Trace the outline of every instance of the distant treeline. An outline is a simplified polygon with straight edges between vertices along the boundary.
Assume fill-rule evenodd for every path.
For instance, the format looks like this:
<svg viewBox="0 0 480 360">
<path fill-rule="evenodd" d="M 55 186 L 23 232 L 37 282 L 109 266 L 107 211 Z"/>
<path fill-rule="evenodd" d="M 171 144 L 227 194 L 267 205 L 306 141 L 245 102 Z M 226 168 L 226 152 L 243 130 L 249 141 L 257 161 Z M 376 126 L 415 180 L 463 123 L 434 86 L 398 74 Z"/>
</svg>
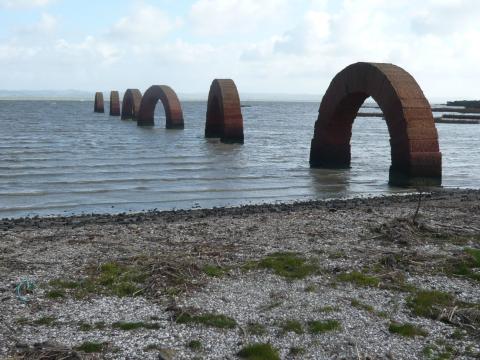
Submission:
<svg viewBox="0 0 480 360">
<path fill-rule="evenodd" d="M 457 101 L 449 101 L 447 102 L 447 106 L 462 106 L 468 108 L 480 108 L 480 100 L 461 100 Z"/>
</svg>

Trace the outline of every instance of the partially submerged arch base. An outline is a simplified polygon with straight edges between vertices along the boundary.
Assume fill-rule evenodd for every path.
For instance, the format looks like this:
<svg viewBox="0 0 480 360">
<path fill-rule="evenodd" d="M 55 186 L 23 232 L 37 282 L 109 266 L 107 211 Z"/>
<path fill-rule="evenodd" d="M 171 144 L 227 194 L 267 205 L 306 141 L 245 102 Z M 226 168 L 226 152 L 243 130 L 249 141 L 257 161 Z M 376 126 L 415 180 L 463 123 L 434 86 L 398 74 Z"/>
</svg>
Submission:
<svg viewBox="0 0 480 360">
<path fill-rule="evenodd" d="M 137 89 L 127 89 L 124 95 L 122 103 L 121 116 L 121 120 L 131 119 L 136 120 L 138 116 L 142 96 L 141 92 Z"/>
<path fill-rule="evenodd" d="M 205 131 L 205 137 L 210 138 L 219 137 L 222 142 L 227 143 L 244 143 L 243 120 L 239 95 L 235 83 L 230 79 L 215 79 L 211 85 L 208 100 Z"/>
<path fill-rule="evenodd" d="M 334 77 L 322 100 L 313 138 L 311 143 L 310 162 L 311 167 L 342 168 L 349 167 L 351 159 L 350 142 L 353 122 L 361 105 L 370 96 L 376 101 L 385 116 L 390 136 L 391 151 L 390 184 L 403 186 L 416 185 L 440 185 L 442 174 L 442 157 L 439 149 L 438 136 L 430 106 L 421 89 L 413 77 L 403 69 L 392 64 L 368 63 L 361 62 L 349 66 Z"/>
<path fill-rule="evenodd" d="M 99 113 L 104 113 L 104 104 L 103 93 L 101 92 L 96 92 L 95 95 L 94 108 L 94 112 Z"/>
<path fill-rule="evenodd" d="M 111 91 L 110 96 L 110 113 L 109 111 L 110 116 L 120 116 L 120 107 L 119 92 L 117 91 Z"/>
<path fill-rule="evenodd" d="M 166 122 L 166 129 L 184 129 L 184 124 L 183 113 L 179 99 L 173 89 L 165 85 L 153 85 L 145 92 L 142 98 L 139 110 L 137 125 L 142 126 L 154 126 L 154 115 L 155 107 L 160 99 L 165 110 Z"/>
</svg>

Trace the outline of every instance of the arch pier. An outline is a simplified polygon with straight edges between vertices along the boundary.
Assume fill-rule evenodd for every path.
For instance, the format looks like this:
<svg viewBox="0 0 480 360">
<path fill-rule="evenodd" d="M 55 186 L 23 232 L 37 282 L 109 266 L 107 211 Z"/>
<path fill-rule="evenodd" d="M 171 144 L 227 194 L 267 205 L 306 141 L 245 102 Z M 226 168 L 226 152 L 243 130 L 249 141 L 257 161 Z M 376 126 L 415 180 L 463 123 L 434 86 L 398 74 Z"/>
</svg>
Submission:
<svg viewBox="0 0 480 360">
<path fill-rule="evenodd" d="M 214 138 L 219 137 L 222 143 L 244 143 L 243 120 L 239 95 L 235 83 L 230 79 L 216 79 L 212 82 L 209 93 L 206 118 L 205 137 L 210 138 Z"/>
<path fill-rule="evenodd" d="M 310 167 L 339 168 L 350 168 L 351 155 L 350 142 L 353 122 L 361 105 L 370 96 L 375 100 L 383 112 L 386 120 L 390 137 L 391 151 L 391 164 L 389 178 L 390 184 L 403 186 L 440 185 L 442 174 L 442 157 L 439 147 L 438 136 L 430 105 L 416 81 L 408 72 L 392 64 L 358 62 L 349 66 L 335 76 L 322 99 L 311 145 L 310 158 Z"/>
<path fill-rule="evenodd" d="M 110 96 L 110 110 L 109 112 L 110 116 L 120 116 L 120 107 L 119 92 L 117 91 L 111 91 Z"/>
<path fill-rule="evenodd" d="M 184 127 L 183 111 L 179 100 L 173 89 L 165 85 L 152 85 L 143 95 L 140 105 L 137 123 L 140 126 L 154 126 L 154 116 L 155 108 L 159 100 L 162 102 L 165 111 L 166 121 L 166 129 L 183 129 Z"/>
<path fill-rule="evenodd" d="M 122 103 L 121 116 L 122 120 L 130 119 L 137 120 L 138 115 L 141 101 L 142 97 L 140 90 L 136 89 L 127 89 L 124 95 Z"/>
<path fill-rule="evenodd" d="M 103 93 L 101 92 L 96 92 L 95 95 L 94 108 L 94 112 L 99 113 L 104 113 L 104 102 Z"/>
</svg>

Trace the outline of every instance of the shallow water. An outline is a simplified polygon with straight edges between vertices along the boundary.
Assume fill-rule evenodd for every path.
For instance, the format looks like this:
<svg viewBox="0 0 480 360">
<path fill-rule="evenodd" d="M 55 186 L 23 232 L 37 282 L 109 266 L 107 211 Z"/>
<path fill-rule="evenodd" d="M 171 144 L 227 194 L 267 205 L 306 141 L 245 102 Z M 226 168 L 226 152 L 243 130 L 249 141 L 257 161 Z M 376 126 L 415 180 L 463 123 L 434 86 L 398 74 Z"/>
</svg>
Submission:
<svg viewBox="0 0 480 360">
<path fill-rule="evenodd" d="M 0 217 L 15 217 L 29 215 L 67 214 L 87 212 L 115 212 L 180 208 L 227 206 L 242 204 L 380 194 L 415 190 L 390 187 L 388 183 L 388 170 L 390 163 L 390 149 L 386 124 L 381 118 L 358 118 L 354 124 L 352 143 L 352 169 L 345 170 L 310 169 L 308 162 L 310 144 L 319 103 L 265 102 L 246 102 L 247 107 L 242 108 L 245 130 L 245 145 L 228 145 L 203 137 L 206 102 L 183 102 L 185 130 L 166 130 L 162 106 L 156 108 L 156 126 L 152 128 L 141 128 L 131 121 L 123 121 L 116 117 L 93 113 L 93 103 L 76 101 L 0 101 Z M 480 125 L 437 124 L 443 156 L 443 187 L 478 188 L 480 183 Z"/>
</svg>

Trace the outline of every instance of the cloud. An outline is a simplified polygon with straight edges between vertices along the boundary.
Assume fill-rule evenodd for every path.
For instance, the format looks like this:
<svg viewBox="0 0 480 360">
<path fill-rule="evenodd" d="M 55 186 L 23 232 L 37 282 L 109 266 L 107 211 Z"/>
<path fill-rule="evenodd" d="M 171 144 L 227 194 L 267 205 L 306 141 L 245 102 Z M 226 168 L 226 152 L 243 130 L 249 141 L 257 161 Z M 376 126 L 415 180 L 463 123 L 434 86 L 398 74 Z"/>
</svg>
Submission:
<svg viewBox="0 0 480 360">
<path fill-rule="evenodd" d="M 138 42 L 152 41 L 157 42 L 161 40 L 159 39 L 172 31 L 180 27 L 182 23 L 179 18 L 170 16 L 159 8 L 151 5 L 141 3 L 136 5 L 131 13 L 127 16 L 123 17 L 117 21 L 109 31 L 109 35 L 113 38 L 120 39 L 129 39 Z"/>
<path fill-rule="evenodd" d="M 51 4 L 57 1 L 58 0 L 0 0 L 0 8 L 17 9 L 32 8 L 39 7 L 43 7 Z"/>
<path fill-rule="evenodd" d="M 192 24 L 192 31 L 198 35 L 203 36 L 222 36 L 234 34 L 250 34 L 274 25 L 279 25 L 287 19 L 289 9 L 291 2 L 284 0 L 198 0 L 192 6 L 190 11 L 189 18 Z"/>
</svg>

